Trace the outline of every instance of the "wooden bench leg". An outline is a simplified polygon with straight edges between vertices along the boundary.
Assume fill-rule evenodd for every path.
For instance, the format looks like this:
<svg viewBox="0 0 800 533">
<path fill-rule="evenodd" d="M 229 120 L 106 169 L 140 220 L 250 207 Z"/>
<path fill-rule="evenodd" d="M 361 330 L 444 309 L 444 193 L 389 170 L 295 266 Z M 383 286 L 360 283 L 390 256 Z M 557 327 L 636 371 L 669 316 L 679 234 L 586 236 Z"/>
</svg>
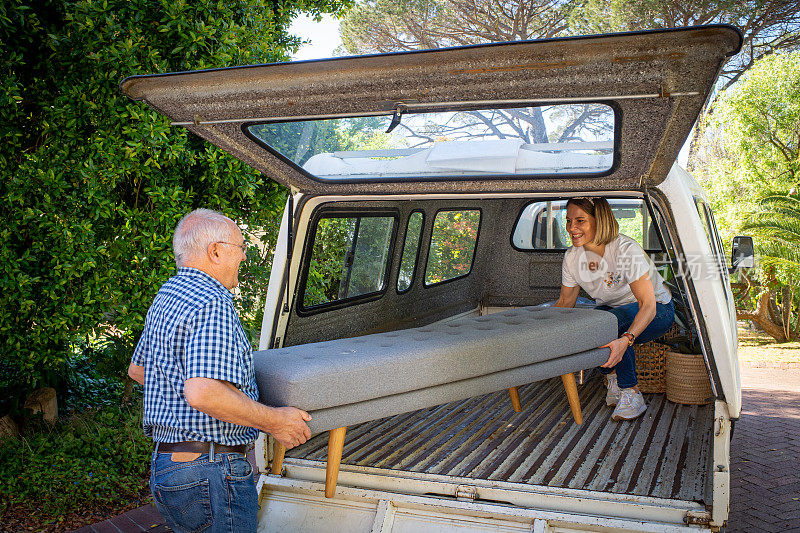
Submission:
<svg viewBox="0 0 800 533">
<path fill-rule="evenodd" d="M 517 387 L 510 387 L 508 391 L 511 401 L 512 407 L 515 412 L 521 412 L 522 409 L 519 395 Z"/>
<path fill-rule="evenodd" d="M 326 473 L 325 494 L 326 498 L 330 498 L 334 497 L 338 477 L 346 431 L 346 426 L 329 431 L 328 451 Z"/>
<path fill-rule="evenodd" d="M 574 419 L 577 424 L 582 424 L 583 421 L 578 393 L 574 373 L 570 372 L 561 376 L 567 395 L 568 400 Z"/>
<path fill-rule="evenodd" d="M 279 475 L 281 474 L 283 462 L 285 454 L 286 448 L 276 440 L 274 440 L 273 451 L 273 456 L 271 468 L 271 473 L 275 475 Z"/>
</svg>

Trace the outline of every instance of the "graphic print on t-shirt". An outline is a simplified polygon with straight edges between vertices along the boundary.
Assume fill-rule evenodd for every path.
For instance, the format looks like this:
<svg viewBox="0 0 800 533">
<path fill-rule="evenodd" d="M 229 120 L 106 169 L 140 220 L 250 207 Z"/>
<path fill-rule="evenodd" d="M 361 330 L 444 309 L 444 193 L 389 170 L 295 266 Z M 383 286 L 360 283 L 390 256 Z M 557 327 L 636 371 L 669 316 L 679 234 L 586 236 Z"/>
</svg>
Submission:
<svg viewBox="0 0 800 533">
<path fill-rule="evenodd" d="M 623 279 L 622 274 L 614 272 L 608 272 L 604 280 L 604 282 L 607 288 L 615 288 L 621 283 Z"/>
</svg>

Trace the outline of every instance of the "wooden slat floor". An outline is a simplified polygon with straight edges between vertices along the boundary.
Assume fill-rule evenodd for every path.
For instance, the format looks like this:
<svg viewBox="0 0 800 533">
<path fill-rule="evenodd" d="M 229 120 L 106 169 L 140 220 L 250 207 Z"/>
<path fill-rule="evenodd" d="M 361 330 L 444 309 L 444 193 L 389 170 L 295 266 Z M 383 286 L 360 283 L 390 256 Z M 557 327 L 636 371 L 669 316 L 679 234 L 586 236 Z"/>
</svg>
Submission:
<svg viewBox="0 0 800 533">
<path fill-rule="evenodd" d="M 579 388 L 585 423 L 579 426 L 573 422 L 560 378 L 543 381 L 519 388 L 523 406 L 522 413 L 513 413 L 507 393 L 503 391 L 366 423 L 348 428 L 342 462 L 346 464 L 558 487 L 566 487 L 703 502 L 713 427 L 713 405 L 699 406 L 678 405 L 666 400 L 664 395 L 645 395 L 648 406 L 646 414 L 635 421 L 618 423 L 611 420 L 612 408 L 605 405 L 605 390 L 599 375 L 595 376 Z M 288 457 L 326 461 L 327 432 L 286 453 Z"/>
</svg>

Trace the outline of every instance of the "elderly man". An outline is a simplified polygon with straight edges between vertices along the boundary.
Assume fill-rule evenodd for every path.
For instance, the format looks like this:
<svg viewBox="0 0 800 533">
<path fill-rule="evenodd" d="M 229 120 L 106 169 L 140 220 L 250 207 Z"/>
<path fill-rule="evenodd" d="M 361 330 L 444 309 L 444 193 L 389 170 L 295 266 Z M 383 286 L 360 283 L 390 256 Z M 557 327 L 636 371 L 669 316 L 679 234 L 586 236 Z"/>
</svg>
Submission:
<svg viewBox="0 0 800 533">
<path fill-rule="evenodd" d="M 258 503 L 252 469 L 244 455 L 260 430 L 271 434 L 288 449 L 309 439 L 308 413 L 292 407 L 274 408 L 258 403 L 251 348 L 234 308 L 231 290 L 238 285 L 238 268 L 246 256 L 243 235 L 233 221 L 221 214 L 207 209 L 198 209 L 185 216 L 178 224 L 174 234 L 173 245 L 178 272 L 161 287 L 147 315 L 144 331 L 133 355 L 128 375 L 145 386 L 143 427 L 145 433 L 155 441 L 150 482 L 156 507 L 175 531 L 256 531 Z"/>
</svg>

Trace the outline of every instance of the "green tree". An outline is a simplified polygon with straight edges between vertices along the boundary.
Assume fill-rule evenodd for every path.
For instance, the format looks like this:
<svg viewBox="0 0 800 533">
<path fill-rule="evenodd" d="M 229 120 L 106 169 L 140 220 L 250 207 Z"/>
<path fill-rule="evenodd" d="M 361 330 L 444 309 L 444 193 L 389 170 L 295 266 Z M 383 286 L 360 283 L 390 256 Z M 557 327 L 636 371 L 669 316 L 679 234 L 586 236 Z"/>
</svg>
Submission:
<svg viewBox="0 0 800 533">
<path fill-rule="evenodd" d="M 800 276 L 800 197 L 779 194 L 762 197 L 757 211 L 749 216 L 743 228 L 756 239 L 760 262 L 757 283 L 745 276 L 748 292 L 755 292 L 755 308 L 751 310 L 743 306 L 737 313 L 738 318 L 752 320 L 778 341 L 795 340 L 800 334 L 800 314 L 796 311 L 800 303 L 794 289 Z"/>
<path fill-rule="evenodd" d="M 757 61 L 777 51 L 796 48 L 800 43 L 800 4 L 794 1 L 778 0 L 642 0 L 635 2 L 623 0 L 583 0 L 578 8 L 571 12 L 570 21 L 571 33 L 582 34 L 680 27 L 719 23 L 731 24 L 741 29 L 743 34 L 743 46 L 741 52 L 727 61 L 721 73 L 723 81 L 721 89 L 729 88 Z"/>
<path fill-rule="evenodd" d="M 715 126 L 725 125 L 725 136 L 727 145 L 738 154 L 742 175 L 752 183 L 773 188 L 778 184 L 791 187 L 797 185 L 800 177 L 800 52 L 770 55 L 759 62 L 736 89 L 726 93 L 715 117 Z"/>
<path fill-rule="evenodd" d="M 568 13 L 578 3 L 574 0 L 495 1 L 491 0 L 368 0 L 358 3 L 344 18 L 341 25 L 343 49 L 352 54 L 424 49 L 492 42 L 554 37 L 566 34 L 568 27 Z"/>
<path fill-rule="evenodd" d="M 583 0 L 578 8 L 570 13 L 570 30 L 576 34 L 600 33 L 678 27 L 719 23 L 731 24 L 741 29 L 743 36 L 742 49 L 739 54 L 727 59 L 720 73 L 719 91 L 732 87 L 755 62 L 778 51 L 796 49 L 800 43 L 800 2 L 780 0 L 646 0 L 635 2 L 620 0 Z M 693 171 L 698 168 L 696 154 L 704 132 L 702 119 L 693 131 L 689 151 L 688 168 Z M 708 110 L 712 110 L 717 96 L 718 90 L 705 102 L 703 114 Z"/>
<path fill-rule="evenodd" d="M 800 235 L 797 231 L 797 192 L 800 188 L 800 68 L 800 52 L 774 54 L 764 58 L 748 71 L 739 83 L 721 95 L 713 116 L 708 119 L 707 135 L 699 155 L 698 176 L 702 180 L 720 222 L 721 232 L 726 241 L 739 232 L 753 232 L 761 259 L 756 275 L 743 278 L 740 284 L 739 315 L 758 323 L 779 341 L 797 336 L 797 327 L 789 328 L 790 317 L 798 304 L 798 296 L 791 291 L 800 274 L 796 262 Z"/>
<path fill-rule="evenodd" d="M 744 39 L 742 53 L 728 60 L 721 74 L 724 80 L 723 89 L 735 83 L 743 73 L 759 59 L 780 50 L 794 49 L 800 45 L 800 3 L 783 0 L 645 0 L 634 2 L 623 0 L 568 0 L 523 2 L 519 0 L 363 0 L 348 12 L 341 25 L 343 48 L 349 53 L 367 53 L 422 49 L 516 40 L 688 26 L 717 23 L 733 24 L 742 30 Z"/>
<path fill-rule="evenodd" d="M 286 194 L 265 177 L 184 130 L 171 128 L 168 119 L 122 95 L 117 86 L 125 76 L 285 60 L 300 40 L 287 34 L 291 18 L 300 12 L 338 12 L 349 0 L 233 0 L 226 2 L 167 0 L 10 0 L 0 4 L 0 198 L 4 222 L 0 229 L 0 401 L 11 401 L 0 410 L 13 409 L 27 391 L 41 385 L 57 385 L 77 342 L 87 338 L 115 338 L 129 349 L 110 351 L 119 354 L 111 366 L 121 373 L 143 323 L 146 311 L 160 284 L 174 272 L 170 241 L 175 222 L 190 209 L 202 206 L 222 210 L 264 242 L 262 257 L 253 257 L 244 274 L 240 310 L 251 328 L 257 326 L 260 295 L 265 291 L 266 258 L 274 241 L 275 224 Z"/>
</svg>

